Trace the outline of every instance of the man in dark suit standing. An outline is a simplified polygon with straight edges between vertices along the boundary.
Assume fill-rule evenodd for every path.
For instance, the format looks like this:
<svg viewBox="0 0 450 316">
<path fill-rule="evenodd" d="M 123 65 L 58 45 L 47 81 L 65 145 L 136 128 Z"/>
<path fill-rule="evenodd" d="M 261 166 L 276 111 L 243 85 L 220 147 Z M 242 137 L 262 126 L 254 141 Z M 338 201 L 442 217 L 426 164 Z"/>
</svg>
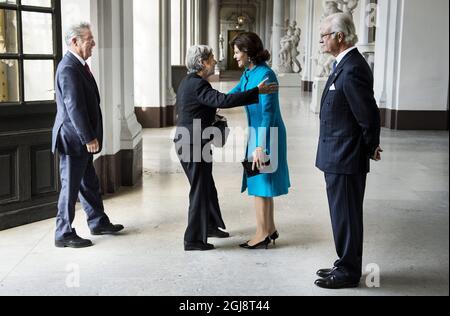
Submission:
<svg viewBox="0 0 450 316">
<path fill-rule="evenodd" d="M 92 242 L 79 237 L 72 225 L 75 215 L 75 207 L 78 196 L 87 215 L 88 224 L 92 235 L 114 234 L 124 229 L 123 225 L 113 225 L 105 213 L 100 191 L 99 182 L 93 164 L 93 155 L 99 153 L 102 149 L 103 135 L 102 116 L 100 106 L 100 96 L 96 82 L 86 62 L 92 55 L 92 51 L 96 44 L 89 23 L 82 23 L 72 26 L 67 32 L 65 40 L 70 49 L 59 64 L 56 75 L 56 88 L 57 114 L 53 131 L 53 152 L 59 151 L 60 160 L 61 191 L 58 206 L 57 224 L 55 238 L 56 247 L 82 248 L 92 246 Z"/>
<path fill-rule="evenodd" d="M 328 197 L 336 249 L 339 258 L 331 269 L 322 269 L 316 273 L 320 277 L 315 284 L 321 288 L 334 289 L 358 287 L 362 274 L 363 238 L 363 205 L 367 175 L 370 171 L 370 159 L 377 161 L 381 160 L 380 135 L 380 113 L 374 97 L 373 84 L 373 75 L 369 66 L 355 46 L 358 40 L 353 19 L 349 14 L 339 13 L 330 16 L 323 21 L 321 28 L 321 43 L 324 53 L 329 53 L 336 57 L 332 73 L 328 81 L 322 98 L 320 119 L 321 125 L 317 161 L 317 167 L 325 173 Z"/>
</svg>

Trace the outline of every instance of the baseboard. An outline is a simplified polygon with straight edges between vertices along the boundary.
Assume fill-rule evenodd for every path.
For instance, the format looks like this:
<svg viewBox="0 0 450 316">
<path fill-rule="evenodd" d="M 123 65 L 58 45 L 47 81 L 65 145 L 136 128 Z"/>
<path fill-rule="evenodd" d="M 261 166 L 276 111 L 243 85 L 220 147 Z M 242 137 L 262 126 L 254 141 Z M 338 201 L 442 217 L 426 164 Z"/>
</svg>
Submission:
<svg viewBox="0 0 450 316">
<path fill-rule="evenodd" d="M 57 213 L 58 202 L 54 201 L 40 205 L 35 205 L 31 207 L 22 209 L 8 211 L 0 214 L 0 231 L 12 228 L 29 224 L 40 221 L 45 220 L 56 217 Z"/>
<path fill-rule="evenodd" d="M 401 111 L 389 109 L 380 109 L 382 126 L 394 130 L 449 130 L 449 111 Z"/>
<path fill-rule="evenodd" d="M 133 186 L 141 181 L 143 172 L 143 144 L 142 140 L 133 150 L 123 150 L 114 155 L 100 156 L 94 163 L 100 182 L 101 189 L 103 194 L 114 194 L 123 186 Z"/>
<path fill-rule="evenodd" d="M 142 107 L 135 107 L 135 113 L 137 117 L 138 122 L 142 125 L 143 128 L 158 128 L 171 127 L 175 125 L 175 118 L 176 120 L 175 111 L 175 106 L 173 105 L 163 107 L 148 107 L 144 108 Z"/>
</svg>

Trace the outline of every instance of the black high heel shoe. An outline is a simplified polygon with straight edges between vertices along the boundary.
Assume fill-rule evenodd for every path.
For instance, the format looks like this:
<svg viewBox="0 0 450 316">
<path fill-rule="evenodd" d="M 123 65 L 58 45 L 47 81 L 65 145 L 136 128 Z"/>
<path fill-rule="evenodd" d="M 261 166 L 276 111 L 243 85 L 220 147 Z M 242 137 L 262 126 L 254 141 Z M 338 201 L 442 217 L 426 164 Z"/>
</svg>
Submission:
<svg viewBox="0 0 450 316">
<path fill-rule="evenodd" d="M 276 243 L 276 241 L 280 236 L 278 232 L 279 231 L 275 231 L 270 237 L 270 238 L 273 242 L 274 246 Z"/>
<path fill-rule="evenodd" d="M 249 242 L 242 244 L 239 246 L 242 248 L 250 250 L 262 249 L 266 249 L 267 250 L 269 245 L 271 244 L 271 240 L 270 237 L 267 237 L 265 240 L 253 246 L 251 246 L 250 247 Z"/>
</svg>

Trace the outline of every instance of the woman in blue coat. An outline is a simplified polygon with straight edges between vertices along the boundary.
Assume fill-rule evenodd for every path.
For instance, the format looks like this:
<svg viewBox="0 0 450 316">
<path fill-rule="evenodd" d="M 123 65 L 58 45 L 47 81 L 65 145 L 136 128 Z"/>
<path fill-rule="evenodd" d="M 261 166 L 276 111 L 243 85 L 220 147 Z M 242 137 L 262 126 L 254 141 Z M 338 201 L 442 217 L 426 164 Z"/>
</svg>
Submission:
<svg viewBox="0 0 450 316">
<path fill-rule="evenodd" d="M 255 236 L 249 241 L 240 247 L 250 249 L 267 248 L 270 243 L 279 237 L 274 220 L 274 198 L 284 195 L 289 194 L 290 182 L 287 155 L 287 134 L 285 125 L 282 118 L 279 102 L 279 93 L 259 97 L 259 103 L 247 106 L 246 110 L 250 129 L 246 156 L 249 161 L 253 161 L 253 167 L 260 170 L 261 174 L 250 178 L 244 173 L 242 192 L 248 191 L 249 196 L 255 196 L 257 230 Z M 263 44 L 259 36 L 254 33 L 241 33 L 230 43 L 234 49 L 234 56 L 240 67 L 246 69 L 239 83 L 230 93 L 238 93 L 253 89 L 262 81 L 268 79 L 268 82 L 279 83 L 273 70 L 266 63 L 270 58 L 270 53 L 264 49 Z"/>
</svg>

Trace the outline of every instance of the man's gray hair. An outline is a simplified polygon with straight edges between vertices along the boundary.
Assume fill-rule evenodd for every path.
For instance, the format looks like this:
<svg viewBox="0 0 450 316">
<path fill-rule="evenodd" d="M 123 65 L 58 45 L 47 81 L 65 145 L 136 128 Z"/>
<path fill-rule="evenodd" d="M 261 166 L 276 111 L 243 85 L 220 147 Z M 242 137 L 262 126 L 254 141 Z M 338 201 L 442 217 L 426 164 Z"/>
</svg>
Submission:
<svg viewBox="0 0 450 316">
<path fill-rule="evenodd" d="M 72 25 L 66 30 L 65 37 L 65 41 L 67 46 L 71 46 L 73 37 L 74 38 L 81 39 L 85 31 L 91 29 L 91 24 L 87 22 L 83 22 L 76 24 Z"/>
<path fill-rule="evenodd" d="M 204 45 L 196 45 L 190 48 L 189 47 L 186 57 L 186 66 L 188 70 L 188 74 L 192 74 L 197 73 L 203 70 L 204 68 L 203 62 L 208 60 L 211 56 L 213 53 L 212 49 L 208 46 Z"/>
<path fill-rule="evenodd" d="M 358 37 L 356 33 L 356 28 L 354 23 L 353 18 L 350 13 L 338 13 L 330 15 L 326 18 L 325 22 L 331 26 L 331 32 L 335 32 L 334 37 L 335 39 L 338 35 L 338 33 L 343 33 L 345 38 L 345 43 L 348 45 L 353 46 L 358 43 Z"/>
</svg>

